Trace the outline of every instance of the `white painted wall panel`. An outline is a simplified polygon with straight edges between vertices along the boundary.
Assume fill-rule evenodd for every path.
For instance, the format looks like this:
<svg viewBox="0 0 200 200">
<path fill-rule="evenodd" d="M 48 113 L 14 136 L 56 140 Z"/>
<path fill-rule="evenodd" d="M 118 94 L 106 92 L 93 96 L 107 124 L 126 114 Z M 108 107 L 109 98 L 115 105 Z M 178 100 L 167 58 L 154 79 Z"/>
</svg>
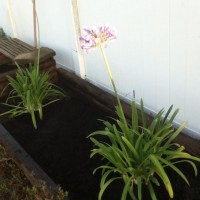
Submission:
<svg viewBox="0 0 200 200">
<path fill-rule="evenodd" d="M 187 71 L 187 59 L 188 61 L 187 52 L 188 48 L 187 43 L 188 40 L 187 35 L 188 26 L 187 25 L 187 6 L 186 1 L 183 1 L 180 0 L 176 1 L 171 1 L 170 4 L 170 67 L 169 65 L 170 71 L 170 103 L 172 103 L 177 107 L 181 108 L 180 112 L 178 116 L 180 119 L 185 118 L 185 102 L 187 79 L 186 81 Z"/>
<path fill-rule="evenodd" d="M 56 50 L 57 56 L 56 55 L 57 62 L 63 66 L 66 66 L 74 71 L 73 53 L 76 49 L 75 48 L 75 41 L 73 21 L 72 12 L 71 1 L 62 0 L 56 1 L 43 0 L 41 1 L 37 1 L 36 0 L 39 19 L 41 36 L 41 44 L 49 47 L 55 50 Z"/>
<path fill-rule="evenodd" d="M 171 74 L 170 79 L 170 102 L 181 108 L 181 115 L 179 115 L 179 120 L 187 119 L 189 123 L 187 127 L 196 130 L 199 134 L 200 130 L 199 122 L 200 118 L 200 93 L 199 89 L 200 81 L 199 77 L 200 71 L 200 25 L 199 27 L 200 19 L 200 15 L 199 11 L 200 7 L 200 1 L 180 1 L 171 1 L 170 24 L 170 39 L 171 43 L 170 48 L 170 70 Z"/>
</svg>

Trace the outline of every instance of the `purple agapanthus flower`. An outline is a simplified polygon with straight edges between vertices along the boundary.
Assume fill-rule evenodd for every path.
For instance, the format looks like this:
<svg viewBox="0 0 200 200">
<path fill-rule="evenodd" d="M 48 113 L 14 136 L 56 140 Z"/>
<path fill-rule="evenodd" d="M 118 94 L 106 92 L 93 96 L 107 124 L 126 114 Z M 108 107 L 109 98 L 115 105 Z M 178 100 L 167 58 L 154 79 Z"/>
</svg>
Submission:
<svg viewBox="0 0 200 200">
<path fill-rule="evenodd" d="M 81 48 L 86 52 L 88 52 L 93 49 L 101 45 L 104 47 L 107 47 L 108 42 L 112 40 L 117 39 L 117 37 L 116 30 L 108 25 L 98 25 L 100 26 L 95 26 L 91 28 L 84 28 L 82 34 L 81 38 L 80 36 Z"/>
</svg>

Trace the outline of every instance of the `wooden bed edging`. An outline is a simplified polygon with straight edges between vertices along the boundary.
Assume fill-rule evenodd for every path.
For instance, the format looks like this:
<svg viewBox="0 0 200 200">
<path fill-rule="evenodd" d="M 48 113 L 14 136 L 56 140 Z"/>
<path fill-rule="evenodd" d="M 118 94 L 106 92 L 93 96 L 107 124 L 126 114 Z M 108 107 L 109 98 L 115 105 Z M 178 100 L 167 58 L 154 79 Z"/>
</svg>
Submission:
<svg viewBox="0 0 200 200">
<path fill-rule="evenodd" d="M 58 74 L 58 78 L 63 84 L 72 89 L 80 93 L 86 97 L 87 99 L 95 104 L 112 116 L 116 116 L 115 113 L 115 107 L 117 104 L 115 97 L 111 94 L 106 91 L 105 91 L 89 82 L 79 77 L 72 72 L 68 71 L 67 70 L 62 68 L 57 68 Z M 176 138 L 175 142 L 176 142 L 184 146 L 188 152 L 196 156 L 200 157 L 200 140 L 195 139 L 183 133 L 182 133 Z M 131 111 L 130 104 L 122 100 L 121 101 L 122 105 L 125 115 L 127 119 L 131 119 Z M 152 116 L 146 115 L 148 121 L 150 121 L 154 118 Z M 141 122 L 141 116 L 139 111 L 139 119 Z"/>
<path fill-rule="evenodd" d="M 41 180 L 45 182 L 47 186 L 54 195 L 57 191 L 57 187 L 55 183 L 53 181 L 40 167 L 33 159 L 21 146 L 10 134 L 3 126 L 4 125 L 0 124 L 0 138 L 7 151 L 8 151 L 11 156 L 15 159 L 16 163 L 19 167 L 23 171 L 25 175 L 32 185 L 38 185 L 38 184 Z M 69 200 L 69 198 L 67 197 L 63 199 L 65 200 Z"/>
</svg>

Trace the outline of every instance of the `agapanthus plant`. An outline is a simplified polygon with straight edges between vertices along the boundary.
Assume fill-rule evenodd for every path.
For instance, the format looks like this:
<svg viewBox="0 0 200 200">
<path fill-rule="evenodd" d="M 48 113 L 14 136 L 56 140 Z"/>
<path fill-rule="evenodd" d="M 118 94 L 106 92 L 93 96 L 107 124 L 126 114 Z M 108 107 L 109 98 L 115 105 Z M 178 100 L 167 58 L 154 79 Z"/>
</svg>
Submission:
<svg viewBox="0 0 200 200">
<path fill-rule="evenodd" d="M 147 186 L 152 200 L 156 200 L 157 198 L 154 189 L 154 185 L 159 186 L 161 181 L 162 181 L 171 199 L 174 197 L 173 189 L 169 178 L 166 172 L 165 168 L 168 167 L 172 169 L 189 185 L 187 178 L 177 166 L 180 163 L 186 162 L 190 164 L 194 170 L 196 176 L 197 174 L 197 169 L 194 161 L 200 162 L 199 158 L 192 156 L 184 151 L 184 147 L 172 141 L 181 133 L 184 128 L 186 123 L 184 123 L 175 131 L 173 127 L 173 121 L 178 111 L 178 109 L 169 117 L 172 110 L 172 105 L 164 116 L 164 109 L 158 113 L 149 125 L 145 116 L 143 103 L 141 100 L 141 125 L 139 122 L 138 112 L 134 100 L 131 104 L 132 116 L 132 121 L 127 121 L 124 114 L 119 97 L 108 62 L 104 49 L 111 40 L 116 39 L 116 31 L 108 26 L 97 26 L 91 29 L 87 28 L 83 30 L 83 35 L 80 39 L 82 49 L 87 52 L 96 47 L 100 47 L 117 100 L 116 110 L 118 117 L 113 124 L 108 121 L 104 121 L 105 130 L 101 131 L 96 131 L 88 136 L 96 147 L 92 150 L 91 157 L 95 156 L 97 154 L 101 156 L 106 162 L 97 168 L 95 171 L 101 169 L 102 171 L 102 175 L 100 185 L 100 190 L 98 200 L 101 200 L 103 194 L 106 189 L 113 181 L 120 180 L 124 181 L 124 186 L 121 197 L 121 200 L 127 200 L 127 195 L 133 200 L 142 200 L 142 192 L 144 183 Z M 100 135 L 100 136 L 106 137 L 106 141 L 100 141 L 95 137 Z"/>
<path fill-rule="evenodd" d="M 0 116 L 4 116 L 15 117 L 21 115 L 25 113 L 29 113 L 31 117 L 34 128 L 37 129 L 36 113 L 38 112 L 40 120 L 44 119 L 43 118 L 43 108 L 46 106 L 59 100 L 65 96 L 64 92 L 62 89 L 50 82 L 50 76 L 49 72 L 40 72 L 40 45 L 39 24 L 37 18 L 38 32 L 38 46 L 36 50 L 36 55 L 34 64 L 30 64 L 28 68 L 24 68 L 20 66 L 16 63 L 17 68 L 16 77 L 7 76 L 9 84 L 4 90 L 9 86 L 11 90 L 9 94 L 5 103 L 1 103 L 9 107 L 8 111 L 0 114 Z"/>
</svg>

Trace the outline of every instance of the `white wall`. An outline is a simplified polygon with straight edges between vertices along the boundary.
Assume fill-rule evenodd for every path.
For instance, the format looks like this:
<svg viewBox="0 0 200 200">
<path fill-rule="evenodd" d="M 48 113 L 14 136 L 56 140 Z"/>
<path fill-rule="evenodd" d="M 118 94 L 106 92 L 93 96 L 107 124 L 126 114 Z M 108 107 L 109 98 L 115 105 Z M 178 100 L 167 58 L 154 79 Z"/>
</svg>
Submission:
<svg viewBox="0 0 200 200">
<path fill-rule="evenodd" d="M 37 5 L 37 10 L 39 19 L 41 36 L 41 43 L 43 46 L 47 46 L 54 49 L 55 50 L 57 54 L 56 58 L 58 63 L 65 67 L 66 66 L 72 70 L 74 70 L 73 52 L 76 50 L 74 34 L 74 28 L 73 23 L 72 12 L 71 1 L 67 0 L 59 0 L 55 1 L 44 0 L 40 1 L 36 1 Z"/>
<path fill-rule="evenodd" d="M 168 108 L 173 103 L 175 108 L 180 108 L 180 112 L 177 118 L 177 122 L 181 122 L 185 120 L 189 120 L 188 129 L 188 133 L 200 134 L 200 91 L 199 87 L 200 83 L 200 11 L 200 1 L 196 0 L 139 0 L 103 0 L 99 1 L 89 0 L 79 0 L 79 8 L 81 24 L 82 27 L 102 23 L 110 23 L 116 27 L 119 35 L 118 40 L 111 44 L 106 50 L 118 89 L 120 93 L 130 99 L 132 98 L 132 90 L 135 90 L 137 103 L 142 97 L 148 110 L 156 112 L 164 107 Z M 87 69 L 87 77 L 92 81 L 102 85 L 108 88 L 112 88 L 107 74 L 99 50 L 84 56 Z"/>
</svg>

